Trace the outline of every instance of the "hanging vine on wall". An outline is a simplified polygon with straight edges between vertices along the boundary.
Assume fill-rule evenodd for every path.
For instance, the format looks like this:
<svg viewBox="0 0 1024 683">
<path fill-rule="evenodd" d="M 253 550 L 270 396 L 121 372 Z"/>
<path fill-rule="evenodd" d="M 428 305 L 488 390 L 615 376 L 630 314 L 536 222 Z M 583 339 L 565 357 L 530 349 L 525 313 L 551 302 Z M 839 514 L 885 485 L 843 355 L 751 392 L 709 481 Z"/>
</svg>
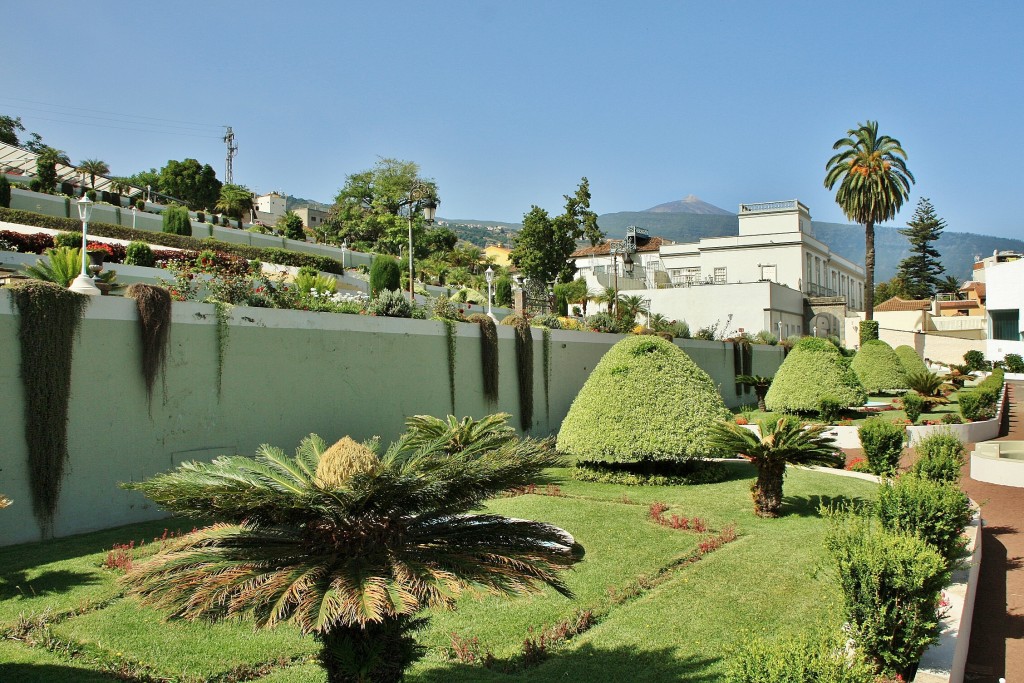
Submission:
<svg viewBox="0 0 1024 683">
<path fill-rule="evenodd" d="M 455 321 L 446 318 L 441 320 L 444 323 L 446 331 L 447 351 L 449 388 L 451 408 L 451 414 L 455 416 L 455 376 L 456 338 Z"/>
<path fill-rule="evenodd" d="M 217 355 L 217 373 L 216 382 L 218 398 L 221 396 L 222 386 L 223 368 L 229 337 L 229 331 L 228 324 L 230 317 L 231 305 L 221 301 L 213 301 L 215 311 L 216 321 Z"/>
<path fill-rule="evenodd" d="M 733 351 L 734 377 L 752 374 L 752 347 L 749 341 L 743 340 L 733 342 Z M 738 396 L 749 394 L 751 390 L 750 385 L 745 385 L 737 381 L 735 384 L 735 390 Z"/>
<path fill-rule="evenodd" d="M 485 314 L 473 314 L 467 319 L 478 324 L 481 332 L 481 360 L 483 383 L 483 391 L 485 399 L 492 405 L 498 401 L 499 384 L 499 365 L 497 328 L 493 320 Z"/>
<path fill-rule="evenodd" d="M 164 385 L 167 386 L 165 377 L 167 344 L 171 322 L 171 298 L 169 292 L 161 287 L 135 282 L 126 289 L 126 296 L 135 300 L 139 318 L 142 370 L 145 381 L 148 401 L 151 407 L 153 386 L 158 372 L 164 372 Z"/>
<path fill-rule="evenodd" d="M 533 421 L 533 349 L 531 329 L 528 322 L 524 318 L 519 318 L 514 322 L 515 336 L 516 360 L 519 390 L 520 420 L 521 429 L 526 433 L 531 429 Z"/>
<path fill-rule="evenodd" d="M 550 423 L 550 407 L 549 392 L 551 365 L 551 329 L 543 326 L 542 331 L 542 339 L 543 343 L 542 348 L 543 381 L 544 387 L 546 416 L 546 420 Z"/>
<path fill-rule="evenodd" d="M 52 524 L 58 501 L 65 466 L 68 460 L 67 429 L 73 350 L 72 342 L 88 302 L 88 297 L 70 291 L 53 283 L 30 280 L 10 285 L 14 305 L 19 313 L 19 337 L 21 357 L 20 374 L 24 392 L 24 424 L 33 511 L 40 524 L 44 538 L 52 536 Z"/>
</svg>

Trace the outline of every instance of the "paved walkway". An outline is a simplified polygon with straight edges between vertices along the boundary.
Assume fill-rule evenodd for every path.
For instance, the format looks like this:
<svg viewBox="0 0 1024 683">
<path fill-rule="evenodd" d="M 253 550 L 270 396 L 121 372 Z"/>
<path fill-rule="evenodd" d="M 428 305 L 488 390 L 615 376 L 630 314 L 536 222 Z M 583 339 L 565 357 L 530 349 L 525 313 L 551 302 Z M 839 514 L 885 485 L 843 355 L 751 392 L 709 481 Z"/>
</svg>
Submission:
<svg viewBox="0 0 1024 683">
<path fill-rule="evenodd" d="M 996 683 L 1000 677 L 1005 677 L 1008 683 L 1024 683 L 1024 489 L 979 482 L 969 478 L 970 462 L 965 467 L 962 486 L 969 496 L 982 506 L 983 527 L 982 558 L 965 680 L 970 683 Z M 1024 382 L 1009 382 L 1010 408 L 1005 423 L 1001 440 L 1024 440 Z"/>
</svg>

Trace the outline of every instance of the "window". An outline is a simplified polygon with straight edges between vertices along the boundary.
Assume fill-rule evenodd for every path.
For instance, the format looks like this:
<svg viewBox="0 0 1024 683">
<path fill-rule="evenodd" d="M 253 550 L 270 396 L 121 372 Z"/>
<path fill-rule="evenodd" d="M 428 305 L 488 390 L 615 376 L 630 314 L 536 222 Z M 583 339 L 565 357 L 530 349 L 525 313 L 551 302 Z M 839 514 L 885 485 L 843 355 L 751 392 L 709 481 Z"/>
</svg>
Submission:
<svg viewBox="0 0 1024 683">
<path fill-rule="evenodd" d="M 714 270 L 714 283 L 726 283 L 726 275 L 727 271 L 726 267 L 715 267 Z"/>
<path fill-rule="evenodd" d="M 761 265 L 761 274 L 760 281 L 776 281 L 777 275 L 776 269 L 776 265 Z"/>
<path fill-rule="evenodd" d="M 683 269 L 683 279 L 686 284 L 691 284 L 700 280 L 701 274 L 701 267 L 688 267 Z"/>
<path fill-rule="evenodd" d="M 805 281 L 808 287 L 808 291 L 810 291 L 810 286 L 813 280 L 813 259 L 812 255 L 808 253 L 806 256 L 806 272 L 807 272 Z"/>
<path fill-rule="evenodd" d="M 992 339 L 1019 341 L 1021 340 L 1019 313 L 1019 309 L 1012 309 L 1008 310 L 989 310 L 992 322 Z"/>
</svg>

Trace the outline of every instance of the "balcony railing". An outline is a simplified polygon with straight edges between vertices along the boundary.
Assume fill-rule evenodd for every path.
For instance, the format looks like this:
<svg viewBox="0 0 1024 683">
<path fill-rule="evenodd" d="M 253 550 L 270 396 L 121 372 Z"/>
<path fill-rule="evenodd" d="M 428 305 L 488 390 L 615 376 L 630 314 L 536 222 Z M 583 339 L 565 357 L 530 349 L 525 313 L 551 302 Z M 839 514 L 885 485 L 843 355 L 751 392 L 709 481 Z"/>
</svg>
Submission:
<svg viewBox="0 0 1024 683">
<path fill-rule="evenodd" d="M 829 297 L 834 297 L 838 296 L 838 292 L 834 289 L 812 283 L 808 283 L 806 293 L 812 296 Z"/>
<path fill-rule="evenodd" d="M 794 209 L 798 208 L 798 200 L 784 200 L 786 201 L 763 202 L 759 203 L 743 204 L 740 205 L 740 213 L 748 213 L 766 211 L 772 211 Z"/>
</svg>

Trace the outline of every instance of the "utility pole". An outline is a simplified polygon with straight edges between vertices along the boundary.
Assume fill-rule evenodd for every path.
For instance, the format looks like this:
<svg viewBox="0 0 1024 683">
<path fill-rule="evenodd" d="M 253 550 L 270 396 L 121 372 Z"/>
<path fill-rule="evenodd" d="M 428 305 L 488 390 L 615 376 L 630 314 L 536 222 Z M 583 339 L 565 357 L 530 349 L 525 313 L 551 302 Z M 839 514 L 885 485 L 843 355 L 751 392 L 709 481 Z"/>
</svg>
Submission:
<svg viewBox="0 0 1024 683">
<path fill-rule="evenodd" d="M 237 153 L 238 147 L 235 141 L 235 137 L 231 126 L 225 126 L 226 130 L 223 140 L 227 146 L 227 150 L 224 180 L 225 184 L 233 184 L 233 158 Z"/>
</svg>

